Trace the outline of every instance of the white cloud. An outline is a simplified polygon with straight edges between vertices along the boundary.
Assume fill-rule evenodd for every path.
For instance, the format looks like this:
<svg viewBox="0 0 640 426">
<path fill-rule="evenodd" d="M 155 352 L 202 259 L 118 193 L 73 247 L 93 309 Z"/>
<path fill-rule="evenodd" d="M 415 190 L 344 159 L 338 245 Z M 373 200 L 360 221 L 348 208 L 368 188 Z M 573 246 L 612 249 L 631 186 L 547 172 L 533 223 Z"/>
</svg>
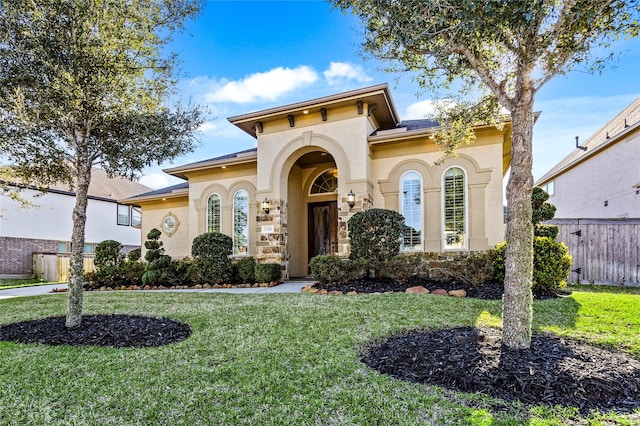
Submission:
<svg viewBox="0 0 640 426">
<path fill-rule="evenodd" d="M 324 71 L 324 77 L 330 85 L 335 85 L 348 80 L 355 80 L 361 83 L 365 83 L 370 82 L 373 78 L 369 77 L 361 66 L 343 62 L 331 62 L 328 70 Z"/>
<path fill-rule="evenodd" d="M 417 102 L 411 104 L 407 107 L 405 115 L 405 119 L 423 119 L 433 115 L 435 111 L 434 102 L 430 100 L 426 100 Z"/>
<path fill-rule="evenodd" d="M 211 121 L 207 121 L 200 125 L 200 126 L 198 130 L 201 132 L 214 132 L 218 130 L 219 126 L 215 123 Z"/>
<path fill-rule="evenodd" d="M 146 174 L 141 177 L 139 181 L 141 184 L 149 187 L 153 189 L 157 189 L 169 186 L 168 176 L 164 174 L 158 173 L 149 173 L 151 174 Z"/>
<path fill-rule="evenodd" d="M 279 67 L 263 73 L 256 73 L 246 77 L 242 80 L 213 82 L 211 90 L 206 94 L 205 98 L 207 102 L 222 102 L 245 103 L 260 101 L 274 101 L 283 96 L 293 91 L 317 82 L 318 76 L 315 70 L 308 66 L 300 66 L 295 69 Z"/>
</svg>

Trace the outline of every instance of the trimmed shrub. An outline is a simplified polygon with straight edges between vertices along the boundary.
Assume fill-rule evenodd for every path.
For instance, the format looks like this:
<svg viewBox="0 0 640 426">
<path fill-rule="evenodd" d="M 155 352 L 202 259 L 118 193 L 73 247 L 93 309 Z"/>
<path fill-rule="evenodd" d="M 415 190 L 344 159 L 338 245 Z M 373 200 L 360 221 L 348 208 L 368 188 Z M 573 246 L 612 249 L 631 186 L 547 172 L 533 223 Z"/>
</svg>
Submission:
<svg viewBox="0 0 640 426">
<path fill-rule="evenodd" d="M 135 248 L 130 251 L 129 252 L 127 256 L 127 260 L 133 262 L 138 262 L 141 258 L 141 248 Z"/>
<path fill-rule="evenodd" d="M 557 290 L 566 286 L 566 281 L 569 275 L 572 259 L 568 252 L 567 246 L 561 242 L 557 242 L 550 238 L 546 237 L 534 237 L 534 253 L 533 276 L 533 283 L 532 290 L 537 293 L 542 294 L 554 293 Z M 506 248 L 506 243 L 503 242 L 496 247 L 495 273 L 498 279 L 503 281 L 505 273 L 505 265 L 504 267 Z"/>
<path fill-rule="evenodd" d="M 538 237 L 547 237 L 555 240 L 559 232 L 559 227 L 556 225 L 545 225 L 537 224 L 534 229 L 534 235 Z"/>
<path fill-rule="evenodd" d="M 282 273 L 282 268 L 280 264 L 268 263 L 262 264 L 255 264 L 255 281 L 259 283 L 266 283 L 277 282 L 281 279 Z"/>
<path fill-rule="evenodd" d="M 380 272 L 393 257 L 399 254 L 401 237 L 405 228 L 404 218 L 400 213 L 386 209 L 374 208 L 354 214 L 348 221 L 348 225 L 351 248 L 350 259 L 363 262 L 367 268 L 375 270 L 376 278 L 380 277 Z"/>
<path fill-rule="evenodd" d="M 409 279 L 418 275 L 424 272 L 423 254 L 411 253 L 409 254 L 399 254 L 385 264 L 384 276 L 391 278 L 399 284 L 405 284 Z"/>
<path fill-rule="evenodd" d="M 189 259 L 182 260 L 172 260 L 168 266 L 165 278 L 165 286 L 169 287 L 174 286 L 190 286 L 194 285 L 193 274 L 193 262 Z"/>
<path fill-rule="evenodd" d="M 319 255 L 312 258 L 310 262 L 311 276 L 322 285 L 343 284 L 363 276 L 363 266 L 361 262 L 349 260 L 349 259 L 335 255 Z"/>
<path fill-rule="evenodd" d="M 196 282 L 201 283 L 217 284 L 230 282 L 233 277 L 232 264 L 230 257 L 232 253 L 232 240 L 229 236 L 216 232 L 200 234 L 193 240 L 191 253 L 194 258 L 193 265 L 193 278 Z"/>
<path fill-rule="evenodd" d="M 237 272 L 238 279 L 240 283 L 256 283 L 255 275 L 256 261 L 251 257 L 247 257 L 238 261 L 234 264 L 234 268 Z"/>
<path fill-rule="evenodd" d="M 497 255 L 496 250 L 489 250 L 484 252 L 467 255 L 453 261 L 446 261 L 441 263 L 440 268 L 441 275 L 449 279 L 463 283 L 472 286 L 477 286 L 489 282 L 498 280 L 494 265 Z"/>
<path fill-rule="evenodd" d="M 123 246 L 120 242 L 113 240 L 106 240 L 97 244 L 95 248 L 94 264 L 97 270 L 110 266 L 119 266 L 124 262 L 125 256 L 121 251 Z"/>
<path fill-rule="evenodd" d="M 164 284 L 166 277 L 167 269 L 170 265 L 171 261 L 171 257 L 164 254 L 163 243 L 159 240 L 162 232 L 155 228 L 152 228 L 147 235 L 147 241 L 145 241 L 145 248 L 148 250 L 145 254 L 145 259 L 148 263 L 145 271 L 142 277 L 142 284 L 152 286 Z"/>
</svg>

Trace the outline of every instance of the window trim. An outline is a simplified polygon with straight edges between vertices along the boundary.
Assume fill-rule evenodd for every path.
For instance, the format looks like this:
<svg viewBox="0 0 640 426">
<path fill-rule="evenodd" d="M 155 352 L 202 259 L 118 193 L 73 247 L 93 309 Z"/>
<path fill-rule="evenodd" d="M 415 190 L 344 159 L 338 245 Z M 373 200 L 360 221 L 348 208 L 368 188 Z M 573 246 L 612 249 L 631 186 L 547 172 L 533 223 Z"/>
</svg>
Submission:
<svg viewBox="0 0 640 426">
<path fill-rule="evenodd" d="M 220 233 L 222 230 L 222 198 L 219 193 L 213 192 L 207 197 L 206 212 L 206 232 L 216 232 Z M 218 200 L 218 230 L 211 230 L 210 221 L 210 199 L 215 196 L 216 196 Z"/>
<path fill-rule="evenodd" d="M 312 179 L 311 183 L 309 187 L 308 194 L 309 197 L 314 197 L 323 196 L 331 194 L 336 194 L 338 193 L 339 183 L 339 176 L 335 176 L 337 183 L 338 181 L 338 185 L 336 185 L 336 190 L 331 192 L 326 192 L 312 193 L 312 189 L 313 189 L 315 183 L 319 177 L 330 171 L 335 170 L 338 172 L 338 168 L 336 167 L 330 167 L 317 174 L 313 180 Z"/>
<path fill-rule="evenodd" d="M 117 212 L 116 210 L 117 216 L 117 221 L 116 221 L 118 226 L 130 226 L 131 224 L 131 211 L 130 206 L 123 204 L 119 204 L 118 202 L 117 207 Z M 120 222 L 121 212 L 120 214 L 121 207 L 127 208 L 127 223 L 122 223 Z"/>
<path fill-rule="evenodd" d="M 415 173 L 418 177 L 420 188 L 419 186 L 420 200 L 419 206 L 420 216 L 420 248 L 405 248 L 404 243 L 404 235 L 403 235 L 400 248 L 401 252 L 419 252 L 424 251 L 425 222 L 424 217 L 424 197 L 425 199 L 423 178 L 421 174 L 416 170 L 411 169 L 403 173 L 400 178 L 398 186 L 399 190 L 398 197 L 399 206 L 398 210 L 401 215 L 406 218 L 404 214 L 404 199 L 403 184 L 405 177 L 411 173 Z"/>
<path fill-rule="evenodd" d="M 464 251 L 468 250 L 469 244 L 468 238 L 469 234 L 469 204 L 468 199 L 469 193 L 468 174 L 465 168 L 459 165 L 452 165 L 443 171 L 441 181 L 442 194 L 441 201 L 441 214 L 442 218 L 441 223 L 441 231 L 442 251 Z M 447 245 L 446 240 L 446 226 L 445 222 L 446 220 L 445 213 L 446 204 L 445 200 L 446 196 L 445 181 L 447 172 L 455 168 L 462 170 L 464 182 L 463 188 L 464 192 L 463 196 L 464 208 L 464 245 L 461 247 L 452 247 Z"/>
</svg>

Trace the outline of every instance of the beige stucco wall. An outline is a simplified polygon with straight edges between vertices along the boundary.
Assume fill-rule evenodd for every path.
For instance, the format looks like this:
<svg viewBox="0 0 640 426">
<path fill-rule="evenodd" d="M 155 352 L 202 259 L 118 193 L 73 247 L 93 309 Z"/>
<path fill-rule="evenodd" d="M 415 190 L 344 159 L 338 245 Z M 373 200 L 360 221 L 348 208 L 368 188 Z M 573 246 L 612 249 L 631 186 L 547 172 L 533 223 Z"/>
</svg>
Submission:
<svg viewBox="0 0 640 426">
<path fill-rule="evenodd" d="M 247 164 L 235 165 L 224 168 L 218 167 L 206 170 L 188 173 L 189 183 L 189 198 L 190 202 L 189 215 L 189 230 L 188 237 L 191 241 L 197 236 L 207 231 L 207 203 L 209 196 L 215 193 L 221 197 L 221 232 L 233 238 L 233 198 L 237 191 L 246 190 L 249 196 L 249 213 L 248 217 L 249 235 L 249 251 L 247 255 L 251 256 L 255 255 L 256 237 L 256 218 L 259 200 L 256 196 L 256 166 L 255 161 Z"/>
<path fill-rule="evenodd" d="M 142 217 L 141 230 L 142 240 L 141 242 L 143 258 L 146 251 L 144 244 L 148 232 L 153 228 L 161 230 L 162 234 L 160 238 L 166 253 L 176 259 L 181 259 L 190 256 L 191 246 L 191 242 L 189 230 L 189 205 L 186 197 L 175 199 L 171 199 L 140 203 L 142 208 Z M 177 218 L 178 224 L 177 230 L 171 235 L 167 234 L 163 229 L 162 224 L 163 220 L 169 213 Z"/>
<path fill-rule="evenodd" d="M 554 179 L 554 195 L 548 200 L 556 206 L 556 218 L 640 218 L 640 189 L 634 186 L 640 184 L 640 130 L 623 141 L 618 142 L 606 149 L 565 172 Z"/>
</svg>

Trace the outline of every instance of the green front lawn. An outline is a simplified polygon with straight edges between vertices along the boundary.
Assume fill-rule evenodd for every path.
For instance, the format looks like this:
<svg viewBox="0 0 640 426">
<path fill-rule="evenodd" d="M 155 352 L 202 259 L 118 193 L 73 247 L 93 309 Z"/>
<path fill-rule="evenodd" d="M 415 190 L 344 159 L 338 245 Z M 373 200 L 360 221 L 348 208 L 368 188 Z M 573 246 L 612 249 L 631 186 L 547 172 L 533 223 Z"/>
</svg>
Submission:
<svg viewBox="0 0 640 426">
<path fill-rule="evenodd" d="M 304 294 L 242 295 L 203 293 L 99 292 L 85 294 L 85 314 L 124 313 L 170 317 L 190 324 L 194 334 L 185 341 L 160 348 L 124 349 L 97 347 L 55 347 L 0 342 L 0 424 L 119 424 L 206 425 L 210 424 L 303 425 L 476 425 L 565 424 L 582 421 L 575 410 L 561 407 L 523 407 L 516 403 L 501 403 L 482 395 L 465 394 L 434 387 L 403 382 L 378 374 L 359 361 L 359 352 L 366 343 L 402 329 L 500 323 L 501 302 L 406 294 L 343 296 L 323 296 Z M 640 356 L 640 294 L 579 291 L 566 298 L 535 302 L 534 327 L 620 349 Z M 0 299 L 0 324 L 65 314 L 66 295 L 48 295 L 39 297 Z M 589 417 L 587 424 L 639 424 L 640 410 L 631 415 L 606 414 Z"/>
</svg>

